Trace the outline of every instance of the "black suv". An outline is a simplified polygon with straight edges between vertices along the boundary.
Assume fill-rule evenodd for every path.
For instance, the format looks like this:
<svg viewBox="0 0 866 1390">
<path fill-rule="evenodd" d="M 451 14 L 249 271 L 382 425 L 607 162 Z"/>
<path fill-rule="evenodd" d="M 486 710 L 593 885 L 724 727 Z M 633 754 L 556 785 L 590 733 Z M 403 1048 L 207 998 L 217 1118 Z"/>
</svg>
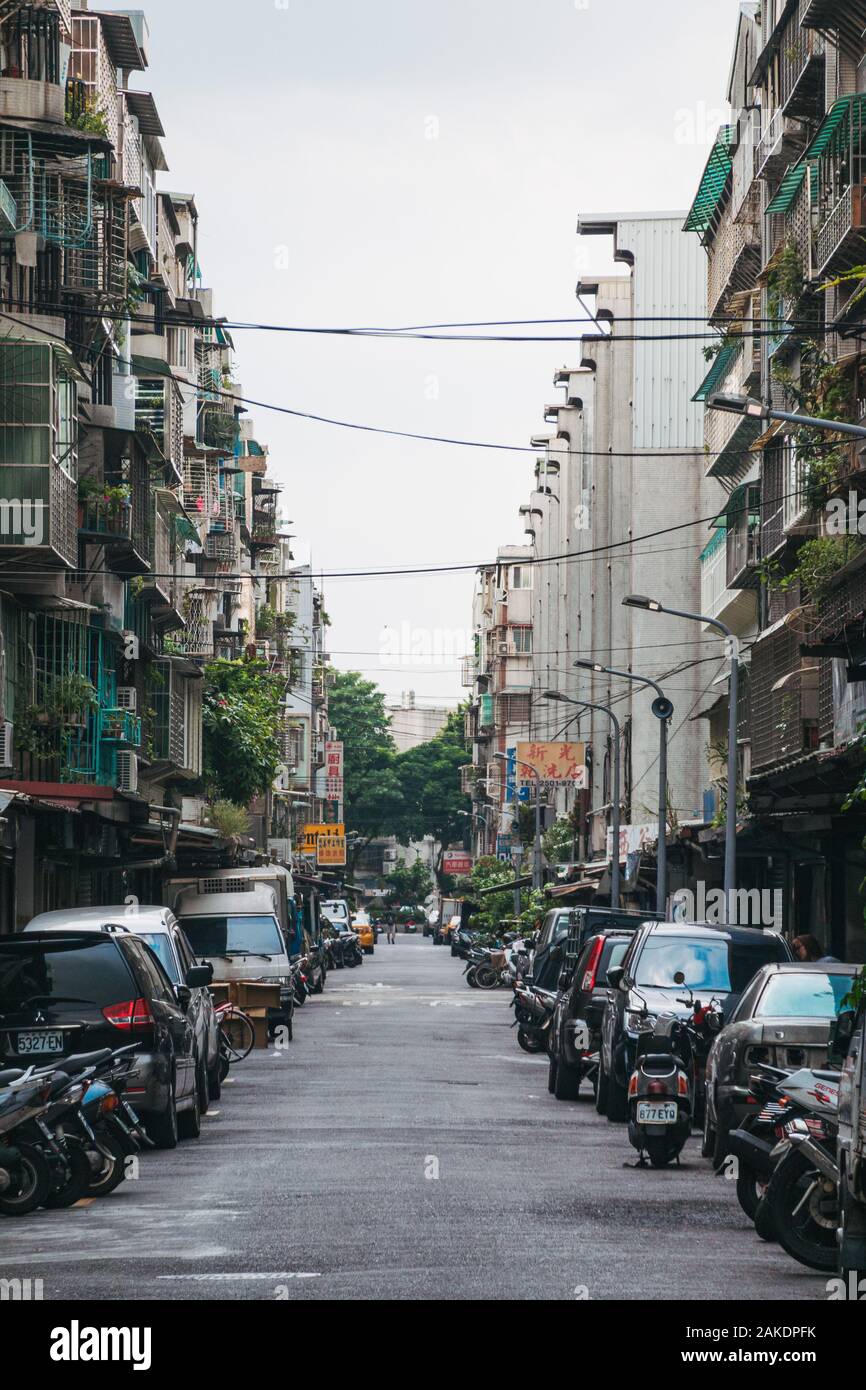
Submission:
<svg viewBox="0 0 866 1390">
<path fill-rule="evenodd" d="M 596 1108 L 611 1120 L 622 1121 L 627 1118 L 627 1086 L 634 1067 L 638 1031 L 662 1011 L 688 1016 L 692 1013 L 690 998 L 707 1005 L 713 998 L 722 1005 L 724 1016 L 728 1018 L 733 1004 L 762 965 L 792 959 L 786 943 L 780 935 L 756 929 L 656 921 L 646 923 L 636 934 L 620 965 L 608 970 L 609 988 L 603 1015 Z"/>
<path fill-rule="evenodd" d="M 608 992 L 607 971 L 621 963 L 637 928 L 608 927 L 598 931 L 586 941 L 572 968 L 564 967 L 548 1038 L 549 1064 L 548 1088 L 559 1100 L 577 1100 L 583 1078 L 598 1068 L 592 1059 L 597 1057 L 601 1041 L 601 1024 Z"/>
<path fill-rule="evenodd" d="M 131 1104 L 141 1113 L 151 1137 L 159 1147 L 173 1148 L 180 1137 L 197 1137 L 200 1127 L 200 1105 L 196 1081 L 193 1028 L 188 1013 L 191 990 L 209 984 L 210 970 L 206 965 L 189 970 L 185 984 L 174 987 L 156 955 L 142 940 L 130 933 L 43 930 L 0 939 L 0 1068 L 59 1062 L 65 1057 L 138 1042 L 139 1048 L 125 1088 Z"/>
</svg>

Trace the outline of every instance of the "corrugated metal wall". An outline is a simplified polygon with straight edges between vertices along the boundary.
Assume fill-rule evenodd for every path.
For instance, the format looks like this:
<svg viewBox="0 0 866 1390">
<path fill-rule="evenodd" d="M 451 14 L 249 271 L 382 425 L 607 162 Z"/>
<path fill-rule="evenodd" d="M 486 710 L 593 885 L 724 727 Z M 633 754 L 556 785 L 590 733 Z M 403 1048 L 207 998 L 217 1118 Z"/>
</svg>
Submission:
<svg viewBox="0 0 866 1390">
<path fill-rule="evenodd" d="M 685 213 L 673 216 L 624 219 L 618 222 L 617 248 L 634 254 L 634 315 L 637 320 L 659 317 L 660 323 L 636 322 L 634 331 L 660 337 L 674 332 L 699 333 L 701 319 L 706 313 L 706 254 L 697 236 L 682 231 Z M 635 343 L 634 444 L 637 449 L 703 448 L 703 407 L 690 399 L 707 373 L 700 339 L 673 341 Z M 671 316 L 683 315 L 682 325 L 668 323 Z"/>
</svg>

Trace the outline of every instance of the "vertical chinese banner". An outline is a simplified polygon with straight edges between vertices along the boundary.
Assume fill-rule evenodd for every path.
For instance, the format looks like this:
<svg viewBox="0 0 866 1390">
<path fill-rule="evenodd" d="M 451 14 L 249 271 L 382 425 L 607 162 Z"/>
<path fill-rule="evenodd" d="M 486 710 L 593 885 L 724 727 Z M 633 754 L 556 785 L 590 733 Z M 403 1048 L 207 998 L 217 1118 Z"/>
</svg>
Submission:
<svg viewBox="0 0 866 1390">
<path fill-rule="evenodd" d="M 330 741 L 325 743 L 325 796 L 328 802 L 336 803 L 336 811 L 335 820 L 340 823 L 343 819 L 344 779 L 344 745 L 342 741 Z"/>
</svg>

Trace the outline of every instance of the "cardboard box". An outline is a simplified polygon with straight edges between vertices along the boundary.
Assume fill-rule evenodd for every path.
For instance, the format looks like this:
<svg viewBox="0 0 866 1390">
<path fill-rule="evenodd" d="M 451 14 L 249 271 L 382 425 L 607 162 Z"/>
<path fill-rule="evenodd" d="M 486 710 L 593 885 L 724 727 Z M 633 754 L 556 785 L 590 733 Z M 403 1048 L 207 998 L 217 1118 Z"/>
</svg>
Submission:
<svg viewBox="0 0 866 1390">
<path fill-rule="evenodd" d="M 246 1012 L 253 1010 L 279 1009 L 281 1001 L 281 988 L 280 984 L 254 981 L 239 981 L 234 983 L 236 994 L 235 1002 Z"/>
<path fill-rule="evenodd" d="M 255 1036 L 254 1048 L 259 1049 L 267 1049 L 269 1042 L 268 1014 L 266 1009 L 256 1009 L 247 1011 L 254 1028 Z"/>
</svg>

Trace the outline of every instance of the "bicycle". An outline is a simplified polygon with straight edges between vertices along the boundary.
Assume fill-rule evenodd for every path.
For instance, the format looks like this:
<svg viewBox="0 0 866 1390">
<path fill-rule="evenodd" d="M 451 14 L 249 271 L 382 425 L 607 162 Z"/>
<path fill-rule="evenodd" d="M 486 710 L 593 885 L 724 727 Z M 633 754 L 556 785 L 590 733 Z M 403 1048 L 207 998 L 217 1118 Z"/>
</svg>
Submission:
<svg viewBox="0 0 866 1390">
<path fill-rule="evenodd" d="M 216 1006 L 215 1011 L 218 1027 L 220 1058 L 221 1081 L 225 1079 L 230 1066 L 245 1059 L 253 1049 L 255 1042 L 255 1030 L 251 1019 L 237 1005 L 227 1002 Z"/>
</svg>

